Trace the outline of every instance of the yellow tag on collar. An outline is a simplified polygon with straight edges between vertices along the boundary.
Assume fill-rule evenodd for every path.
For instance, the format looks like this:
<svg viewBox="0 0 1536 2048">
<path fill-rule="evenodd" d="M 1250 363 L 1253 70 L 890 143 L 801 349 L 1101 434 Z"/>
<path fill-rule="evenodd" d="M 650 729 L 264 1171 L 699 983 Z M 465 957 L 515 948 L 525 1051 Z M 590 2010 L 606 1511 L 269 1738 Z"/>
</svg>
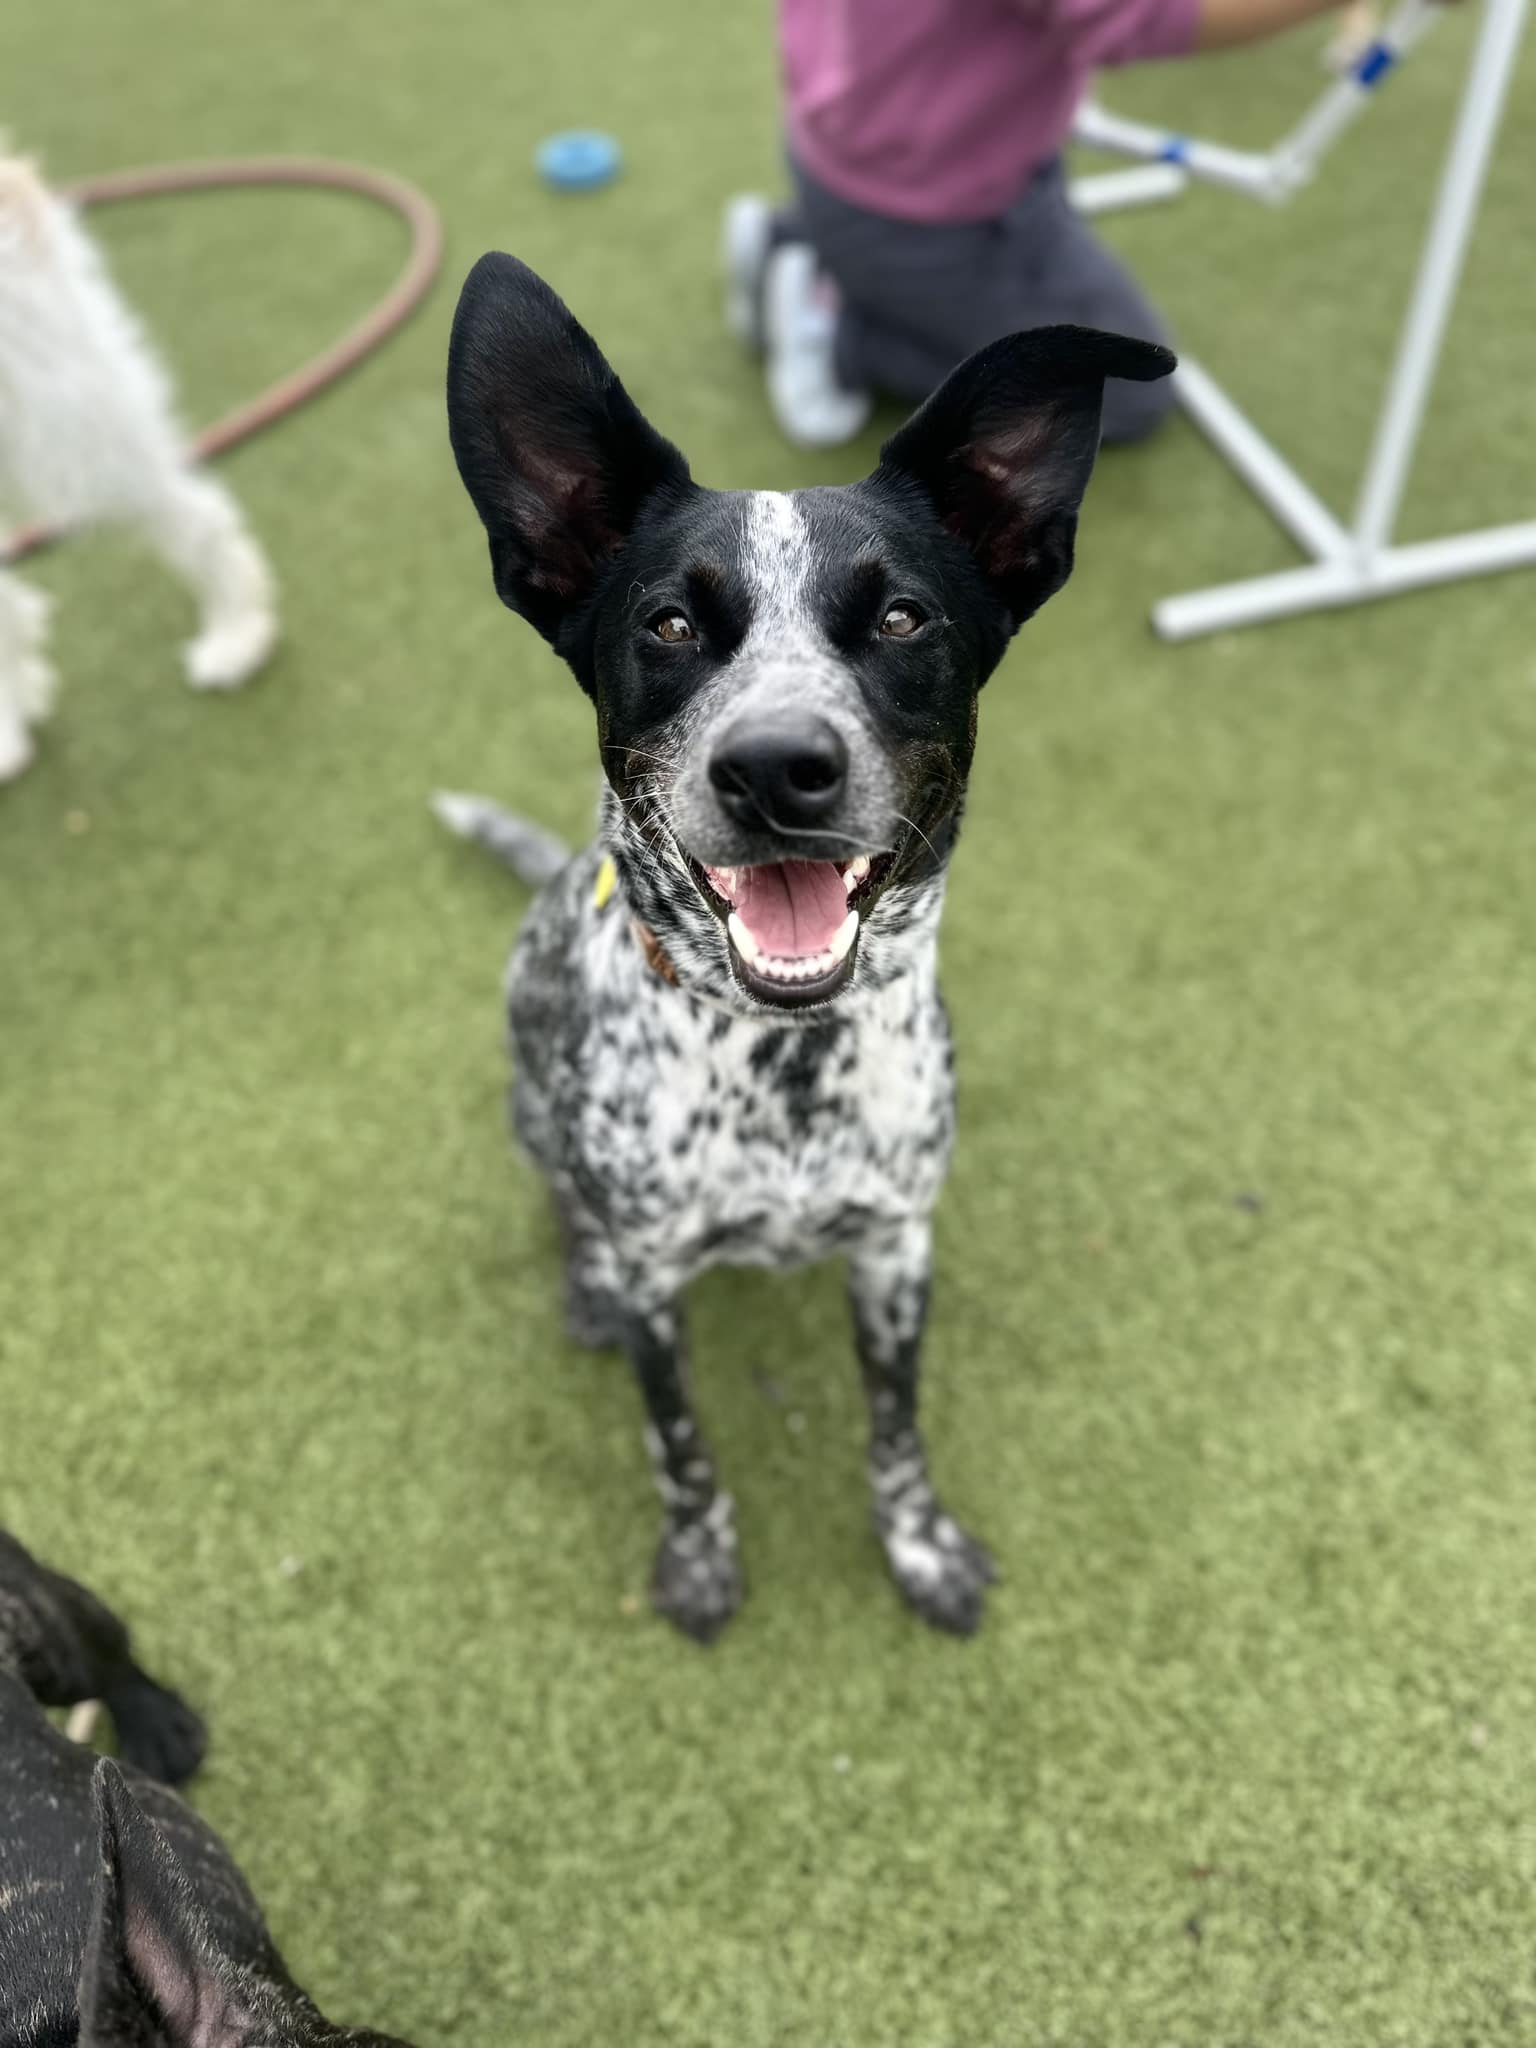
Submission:
<svg viewBox="0 0 1536 2048">
<path fill-rule="evenodd" d="M 592 896 L 593 907 L 599 911 L 603 910 L 612 897 L 617 885 L 617 869 L 612 856 L 604 856 L 596 875 Z"/>
</svg>

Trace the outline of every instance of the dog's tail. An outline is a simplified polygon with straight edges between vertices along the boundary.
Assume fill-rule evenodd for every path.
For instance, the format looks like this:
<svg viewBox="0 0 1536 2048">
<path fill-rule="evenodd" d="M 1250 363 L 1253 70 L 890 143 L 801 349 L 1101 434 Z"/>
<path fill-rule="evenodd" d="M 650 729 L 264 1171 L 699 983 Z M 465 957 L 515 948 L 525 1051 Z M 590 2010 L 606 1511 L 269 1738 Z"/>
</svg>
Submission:
<svg viewBox="0 0 1536 2048">
<path fill-rule="evenodd" d="M 554 834 L 480 796 L 440 790 L 430 799 L 435 816 L 454 834 L 483 847 L 530 886 L 539 887 L 553 879 L 571 859 L 571 849 Z"/>
</svg>

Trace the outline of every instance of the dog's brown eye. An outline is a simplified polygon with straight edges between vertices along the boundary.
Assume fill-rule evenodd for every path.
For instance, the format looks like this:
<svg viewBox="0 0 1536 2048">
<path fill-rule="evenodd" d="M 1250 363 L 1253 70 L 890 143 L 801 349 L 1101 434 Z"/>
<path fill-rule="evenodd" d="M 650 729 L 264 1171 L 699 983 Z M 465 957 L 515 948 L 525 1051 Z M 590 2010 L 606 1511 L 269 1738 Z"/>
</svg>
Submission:
<svg viewBox="0 0 1536 2048">
<path fill-rule="evenodd" d="M 686 616 L 679 612 L 663 612 L 649 622 L 649 629 L 658 639 L 668 644 L 681 644 L 694 640 L 696 636 L 694 628 Z"/>
<path fill-rule="evenodd" d="M 908 637 L 917 632 L 924 622 L 924 616 L 915 605 L 903 602 L 890 606 L 881 620 L 880 632 L 883 637 Z"/>
</svg>

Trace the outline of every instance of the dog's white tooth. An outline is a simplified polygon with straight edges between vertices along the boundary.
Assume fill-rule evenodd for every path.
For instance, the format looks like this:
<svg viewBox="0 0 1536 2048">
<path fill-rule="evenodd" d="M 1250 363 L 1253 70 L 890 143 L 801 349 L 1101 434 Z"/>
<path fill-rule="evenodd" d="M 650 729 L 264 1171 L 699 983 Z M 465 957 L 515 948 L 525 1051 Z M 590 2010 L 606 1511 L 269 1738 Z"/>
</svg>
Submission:
<svg viewBox="0 0 1536 2048">
<path fill-rule="evenodd" d="M 858 910 L 850 910 L 847 916 L 832 938 L 828 950 L 834 961 L 845 958 L 852 946 L 858 931 L 860 920 Z"/>
<path fill-rule="evenodd" d="M 843 877 L 846 888 L 850 894 L 869 874 L 871 863 L 868 857 L 859 855 L 844 872 Z"/>
<path fill-rule="evenodd" d="M 727 921 L 728 935 L 740 955 L 750 964 L 758 964 L 761 952 L 757 942 L 738 914 L 733 910 Z"/>
</svg>

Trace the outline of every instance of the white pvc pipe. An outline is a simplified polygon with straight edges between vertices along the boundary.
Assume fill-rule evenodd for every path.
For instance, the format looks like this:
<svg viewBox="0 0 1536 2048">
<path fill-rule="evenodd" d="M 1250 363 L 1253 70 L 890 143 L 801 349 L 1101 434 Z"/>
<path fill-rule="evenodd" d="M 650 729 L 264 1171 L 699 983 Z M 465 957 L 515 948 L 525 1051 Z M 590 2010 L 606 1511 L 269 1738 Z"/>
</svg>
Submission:
<svg viewBox="0 0 1536 2048">
<path fill-rule="evenodd" d="M 1342 525 L 1197 362 L 1183 355 L 1174 377 L 1174 389 L 1189 415 L 1281 524 L 1308 552 L 1323 558 L 1346 555 L 1353 543 Z"/>
<path fill-rule="evenodd" d="M 1314 176 L 1322 157 L 1355 120 L 1386 77 L 1444 13 L 1443 0 L 1405 0 L 1344 76 L 1330 84 L 1310 111 L 1274 149 L 1265 153 L 1241 151 L 1119 116 L 1091 99 L 1080 105 L 1074 127 L 1075 138 L 1084 145 L 1183 168 L 1196 177 L 1278 205 Z M 1106 212 L 1113 204 L 1138 204 L 1142 195 L 1131 187 L 1132 195 L 1118 201 L 1106 195 L 1081 210 Z"/>
<path fill-rule="evenodd" d="M 1151 163 L 1120 170 L 1086 175 L 1069 181 L 1069 198 L 1075 210 L 1086 217 L 1165 201 L 1180 196 L 1188 187 L 1188 178 L 1180 168 L 1171 164 Z"/>
<path fill-rule="evenodd" d="M 1179 155 L 1163 159 L 1179 164 L 1199 179 L 1272 204 L 1280 203 L 1290 195 L 1278 174 L 1274 160 L 1270 155 L 1240 151 L 1190 137 L 1182 146 Z"/>
<path fill-rule="evenodd" d="M 1452 305 L 1524 25 L 1527 0 L 1484 0 L 1483 18 L 1385 402 L 1380 415 L 1357 506 L 1355 528 L 1359 550 L 1366 557 L 1385 545 L 1393 528 Z"/>
<path fill-rule="evenodd" d="M 1175 642 L 1319 609 L 1341 607 L 1465 577 L 1536 565 L 1536 521 L 1384 550 L 1370 559 L 1336 558 L 1299 569 L 1167 598 L 1153 606 L 1152 623 L 1161 639 Z"/>
<path fill-rule="evenodd" d="M 1347 74 L 1329 86 L 1311 110 L 1272 153 L 1272 161 L 1289 192 L 1313 177 L 1324 154 L 1356 119 L 1401 58 L 1417 44 L 1445 11 L 1439 0 L 1406 0 L 1351 65 Z"/>
<path fill-rule="evenodd" d="M 1176 167 L 1197 178 L 1229 187 L 1254 197 L 1276 197 L 1275 167 L 1270 156 L 1235 150 L 1122 117 L 1089 100 L 1080 107 L 1074 125 L 1074 138 L 1084 145 Z"/>
<path fill-rule="evenodd" d="M 1079 105 L 1074 119 L 1073 138 L 1084 146 L 1127 154 L 1157 157 L 1168 137 L 1167 132 L 1116 115 L 1093 100 L 1085 99 Z"/>
</svg>

